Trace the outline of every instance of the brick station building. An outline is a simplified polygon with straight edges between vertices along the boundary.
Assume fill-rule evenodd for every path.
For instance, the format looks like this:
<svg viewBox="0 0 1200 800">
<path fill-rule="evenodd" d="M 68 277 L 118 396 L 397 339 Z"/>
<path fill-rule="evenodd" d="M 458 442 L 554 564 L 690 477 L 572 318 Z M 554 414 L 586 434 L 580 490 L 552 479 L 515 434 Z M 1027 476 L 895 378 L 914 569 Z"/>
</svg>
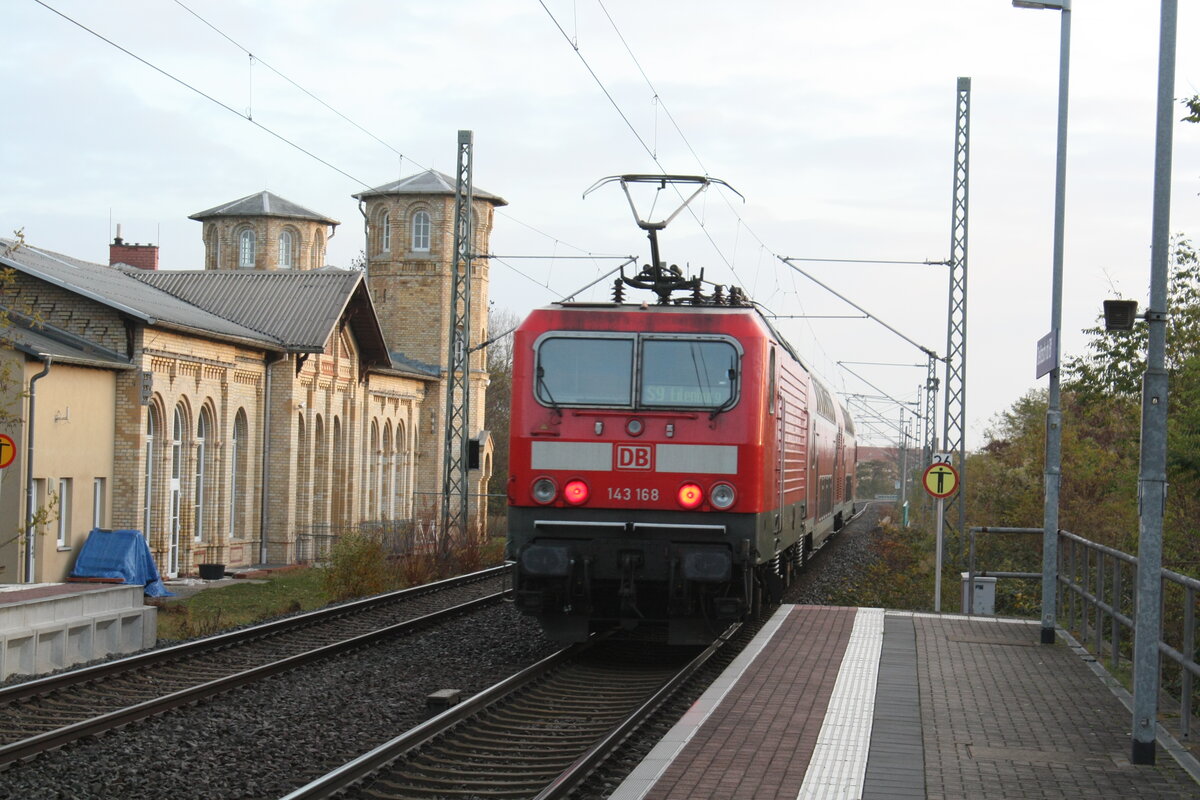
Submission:
<svg viewBox="0 0 1200 800">
<path fill-rule="evenodd" d="M 0 344 L 0 432 L 12 439 L 13 464 L 0 472 L 0 583 L 63 581 L 92 527 L 141 529 L 164 577 L 195 574 L 201 562 L 236 566 L 309 560 L 343 529 L 371 524 L 401 531 L 436 520 L 441 487 L 447 350 L 454 253 L 454 180 L 432 170 L 357 194 L 364 216 L 366 271 L 325 267 L 326 245 L 340 223 L 265 191 L 191 215 L 202 224 L 205 268 L 191 271 L 158 270 L 158 247 L 113 240 L 109 265 L 87 262 L 19 240 L 0 239 L 0 269 L 11 270 L 12 282 L 0 286 L 0 307 L 10 318 Z M 491 467 L 491 442 L 483 428 L 484 352 L 471 354 L 469 437 L 478 442 L 479 464 L 470 471 L 469 492 L 482 496 Z M 472 253 L 486 253 L 498 196 L 475 190 Z M 473 262 L 473 340 L 486 341 L 487 263 Z M 35 518 L 31 571 L 23 532 L 31 520 L 29 508 L 50 512 Z M 473 502 L 472 523 L 482 525 L 483 503 Z"/>
</svg>

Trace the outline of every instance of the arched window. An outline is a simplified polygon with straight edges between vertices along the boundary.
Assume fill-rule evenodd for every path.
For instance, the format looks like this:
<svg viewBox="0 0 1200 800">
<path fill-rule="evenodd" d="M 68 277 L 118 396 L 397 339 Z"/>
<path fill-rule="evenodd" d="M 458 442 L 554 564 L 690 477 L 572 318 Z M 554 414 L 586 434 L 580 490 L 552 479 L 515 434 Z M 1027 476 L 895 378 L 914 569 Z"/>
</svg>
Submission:
<svg viewBox="0 0 1200 800">
<path fill-rule="evenodd" d="M 230 538 L 239 538 L 241 531 L 240 527 L 244 521 L 241 514 L 245 507 L 244 496 L 248 482 L 247 469 L 249 454 L 247 435 L 247 419 L 244 409 L 239 409 L 235 417 L 232 440 L 232 447 L 229 460 L 230 468 L 229 533 Z"/>
<path fill-rule="evenodd" d="M 392 446 L 392 431 L 390 422 L 385 425 L 382 437 L 380 465 L 380 492 L 381 516 L 390 519 L 394 517 L 393 497 L 394 493 L 394 454 Z"/>
<path fill-rule="evenodd" d="M 247 228 L 241 231 L 238 238 L 239 256 L 239 260 L 238 264 L 240 268 L 253 268 L 255 265 L 256 254 L 255 253 L 255 235 L 252 229 Z"/>
<path fill-rule="evenodd" d="M 321 472 L 318 476 L 318 471 L 314 469 L 313 474 L 314 487 L 312 492 L 314 507 L 311 517 L 314 525 L 328 525 L 329 521 L 328 486 L 327 473 Z M 327 440 L 323 417 L 316 415 L 312 451 L 314 463 L 328 463 Z"/>
<path fill-rule="evenodd" d="M 314 235 L 309 266 L 310 269 L 319 269 L 324 266 L 323 262 L 325 257 L 324 237 L 322 232 L 318 230 Z"/>
<path fill-rule="evenodd" d="M 311 532 L 312 516 L 312 491 L 311 458 L 309 449 L 307 428 L 303 414 L 299 414 L 297 418 L 297 496 L 296 525 L 298 530 Z"/>
<path fill-rule="evenodd" d="M 195 448 L 196 457 L 194 479 L 194 540 L 202 543 L 205 539 L 205 496 L 207 487 L 208 471 L 208 451 L 207 442 L 211 426 L 207 408 L 201 408 L 196 435 Z"/>
<path fill-rule="evenodd" d="M 148 409 L 145 440 L 145 460 L 144 473 L 145 485 L 142 535 L 149 541 L 151 533 L 152 520 L 154 504 L 154 481 L 157 475 L 156 460 L 155 439 L 158 427 L 156 407 L 152 406 Z"/>
<path fill-rule="evenodd" d="M 346 483 L 345 439 L 340 417 L 334 415 L 333 422 L 332 440 L 333 448 L 332 456 L 333 468 L 331 523 L 335 525 L 344 525 L 347 521 L 348 496 L 345 491 Z"/>
<path fill-rule="evenodd" d="M 395 455 L 394 461 L 393 500 L 393 512 L 396 518 L 405 519 L 410 517 L 409 500 L 409 446 L 407 441 L 406 430 L 402 423 L 398 423 L 396 428 L 393 448 Z"/>
<path fill-rule="evenodd" d="M 169 499 L 167 575 L 171 577 L 179 575 L 179 537 L 181 525 L 181 505 L 183 464 L 184 414 L 182 406 L 177 405 L 174 410 L 172 430 L 171 451 L 171 465 L 169 481 Z"/>
<path fill-rule="evenodd" d="M 219 238 L 216 225 L 209 225 L 205 238 L 206 254 L 206 262 L 207 268 L 214 269 L 221 269 Z"/>
<path fill-rule="evenodd" d="M 391 248 L 391 237 L 390 212 L 384 211 L 380 218 L 381 248 L 381 252 L 389 252 Z"/>
<path fill-rule="evenodd" d="M 368 473 L 367 484 L 368 488 L 367 509 L 367 514 L 377 519 L 381 516 L 378 513 L 379 493 L 378 495 L 379 465 L 380 453 L 379 430 L 377 422 L 373 420 L 370 425 L 368 459 Z"/>
<path fill-rule="evenodd" d="M 278 268 L 283 269 L 291 269 L 294 265 L 294 238 L 293 233 L 289 230 L 285 230 L 280 233 L 278 243 L 279 254 L 278 259 Z"/>
<path fill-rule="evenodd" d="M 431 237 L 431 221 L 429 213 L 425 211 L 419 211 L 412 217 L 412 250 L 420 252 L 426 252 L 430 251 L 431 247 L 430 241 Z"/>
</svg>

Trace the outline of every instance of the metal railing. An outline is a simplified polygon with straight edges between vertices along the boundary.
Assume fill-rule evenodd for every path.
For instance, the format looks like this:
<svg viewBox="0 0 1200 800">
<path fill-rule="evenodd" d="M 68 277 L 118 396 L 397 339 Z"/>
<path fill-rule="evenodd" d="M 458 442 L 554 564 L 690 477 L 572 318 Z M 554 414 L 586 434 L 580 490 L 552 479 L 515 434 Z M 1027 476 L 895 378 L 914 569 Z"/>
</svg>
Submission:
<svg viewBox="0 0 1200 800">
<path fill-rule="evenodd" d="M 435 550 L 440 542 L 436 522 L 404 519 L 400 520 L 379 520 L 363 521 L 355 525 L 312 524 L 298 531 L 295 538 L 295 561 L 302 563 L 317 563 L 327 560 L 338 540 L 347 535 L 364 535 L 380 542 L 387 553 L 397 555 Z"/>
<path fill-rule="evenodd" d="M 1079 641 L 1099 659 L 1107 657 L 1110 673 L 1120 673 L 1123 663 L 1132 669 L 1132 646 L 1136 615 L 1137 558 L 1107 546 L 1092 542 L 1067 531 L 1059 530 L 1057 597 L 1058 620 L 1066 629 L 1079 634 Z M 1194 712 L 1200 699 L 1194 697 L 1200 666 L 1197 662 L 1196 620 L 1197 600 L 1200 595 L 1200 580 L 1162 568 L 1163 627 L 1159 635 L 1159 685 L 1165 694 L 1177 698 L 1180 735 L 1189 738 Z M 975 527 L 970 530 L 968 605 L 964 612 L 970 614 L 974 608 L 974 577 L 1041 579 L 1041 572 L 976 571 L 976 534 L 1042 535 L 1042 529 L 1022 528 Z"/>
</svg>

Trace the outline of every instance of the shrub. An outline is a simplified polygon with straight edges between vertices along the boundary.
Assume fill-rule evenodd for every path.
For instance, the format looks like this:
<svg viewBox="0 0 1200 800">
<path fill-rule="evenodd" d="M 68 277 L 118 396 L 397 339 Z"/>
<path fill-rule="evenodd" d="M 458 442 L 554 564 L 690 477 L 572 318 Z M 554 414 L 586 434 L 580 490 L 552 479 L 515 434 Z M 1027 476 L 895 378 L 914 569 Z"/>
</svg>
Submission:
<svg viewBox="0 0 1200 800">
<path fill-rule="evenodd" d="M 358 532 L 349 532 L 339 538 L 332 546 L 327 566 L 323 567 L 322 584 L 326 595 L 332 603 L 389 591 L 396 586 L 398 576 L 379 538 Z"/>
</svg>

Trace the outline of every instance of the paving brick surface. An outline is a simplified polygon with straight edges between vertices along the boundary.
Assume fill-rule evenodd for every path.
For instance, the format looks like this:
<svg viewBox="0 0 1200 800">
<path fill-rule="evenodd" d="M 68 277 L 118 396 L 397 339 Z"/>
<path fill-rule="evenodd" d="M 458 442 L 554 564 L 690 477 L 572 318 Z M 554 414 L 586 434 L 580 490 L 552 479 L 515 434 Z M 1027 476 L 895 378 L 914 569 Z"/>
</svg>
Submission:
<svg viewBox="0 0 1200 800">
<path fill-rule="evenodd" d="M 763 651 L 713 714 L 664 773 L 647 797 L 656 800 L 794 800 L 799 792 L 838 673 L 857 609 L 797 606 L 784 621 L 769 648 Z"/>
<path fill-rule="evenodd" d="M 799 606 L 791 608 L 775 633 L 709 714 L 695 715 L 691 730 L 671 732 L 685 743 L 655 777 L 630 779 L 612 796 L 624 800 L 735 800 L 746 798 L 877 800 L 964 800 L 1077 798 L 1127 800 L 1200 800 L 1200 785 L 1162 749 L 1155 767 L 1130 764 L 1130 713 L 1070 646 L 1039 644 L 1040 626 L 1016 621 L 887 612 L 878 680 L 870 685 L 874 700 L 870 748 L 862 794 L 830 786 L 800 793 L 854 624 L 857 609 Z"/>
<path fill-rule="evenodd" d="M 1164 752 L 1154 767 L 1130 765 L 1129 713 L 1072 650 L 1063 644 L 1039 645 L 1040 626 L 981 619 L 914 617 L 918 657 L 917 670 L 928 799 L 963 798 L 1200 798 L 1200 786 Z"/>
</svg>

